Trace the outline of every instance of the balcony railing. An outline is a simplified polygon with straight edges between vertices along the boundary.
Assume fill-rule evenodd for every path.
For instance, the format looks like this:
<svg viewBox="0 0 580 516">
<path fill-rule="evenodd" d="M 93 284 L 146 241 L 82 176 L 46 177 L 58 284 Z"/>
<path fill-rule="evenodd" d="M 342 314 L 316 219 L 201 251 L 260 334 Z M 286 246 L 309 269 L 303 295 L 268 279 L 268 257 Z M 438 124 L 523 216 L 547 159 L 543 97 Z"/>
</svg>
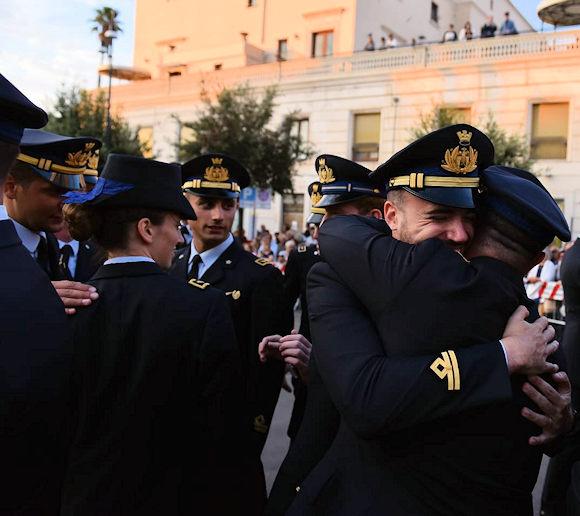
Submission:
<svg viewBox="0 0 580 516">
<path fill-rule="evenodd" d="M 321 58 L 307 58 L 205 72 L 188 73 L 178 77 L 171 78 L 169 84 L 159 90 L 175 98 L 184 95 L 190 96 L 203 89 L 213 85 L 226 86 L 242 82 L 265 84 L 313 79 L 333 78 L 355 74 L 366 74 L 375 71 L 385 72 L 416 68 L 433 68 L 492 63 L 510 60 L 580 55 L 580 29 L 545 33 L 532 33 L 466 41 L 424 45 L 367 52 L 360 52 Z M 151 97 L 149 81 L 129 85 L 132 96 Z M 167 83 L 168 79 L 159 79 L 160 84 Z M 117 92 L 123 97 L 122 85 Z M 127 98 L 122 98 L 118 100 L 132 102 Z"/>
</svg>

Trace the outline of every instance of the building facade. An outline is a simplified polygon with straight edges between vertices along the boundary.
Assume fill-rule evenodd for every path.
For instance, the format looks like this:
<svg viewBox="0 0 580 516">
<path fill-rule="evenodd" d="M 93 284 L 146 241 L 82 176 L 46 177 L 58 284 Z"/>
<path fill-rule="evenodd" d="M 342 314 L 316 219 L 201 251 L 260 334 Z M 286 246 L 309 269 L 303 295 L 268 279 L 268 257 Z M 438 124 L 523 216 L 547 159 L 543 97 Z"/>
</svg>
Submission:
<svg viewBox="0 0 580 516">
<path fill-rule="evenodd" d="M 152 78 L 113 87 L 112 103 L 151 145 L 157 159 L 176 160 L 176 144 L 184 137 L 182 124 L 198 116 L 202 89 L 213 91 L 245 82 L 258 91 L 273 84 L 279 89 L 274 124 L 286 114 L 296 112 L 296 130 L 306 137 L 317 153 L 332 153 L 356 160 L 372 169 L 409 142 L 422 114 L 430 113 L 437 105 L 454 110 L 463 120 L 477 126 L 491 114 L 506 132 L 526 136 L 536 162 L 534 167 L 543 182 L 560 201 L 575 233 L 580 233 L 580 31 L 536 33 L 445 43 L 435 43 L 361 52 L 369 32 L 378 35 L 392 29 L 402 44 L 424 34 L 424 40 L 441 39 L 441 29 L 433 27 L 430 8 L 433 2 L 400 0 L 319 1 L 231 0 L 212 6 L 182 0 L 138 1 L 135 65 L 148 70 Z M 316 177 L 312 159 L 299 164 L 294 177 L 294 195 L 276 196 L 271 210 L 246 211 L 245 226 L 248 232 L 262 223 L 273 230 L 293 221 L 301 228 L 308 210 L 306 185 Z M 438 1 L 439 24 L 448 25 L 468 17 L 475 28 L 493 11 L 499 26 L 498 11 L 510 10 L 518 28 L 528 28 L 508 1 Z M 151 28 L 154 4 L 177 7 L 183 4 L 197 5 L 204 30 L 193 23 L 190 37 L 185 26 L 155 32 Z M 287 59 L 277 55 L 284 34 L 287 40 Z M 229 14 L 220 18 L 218 6 L 237 4 Z M 277 26 L 272 19 L 277 8 L 288 23 Z M 172 51 L 162 47 L 172 36 L 180 40 Z M 180 58 L 170 62 L 163 52 L 181 52 Z M 418 19 L 421 9 L 428 11 L 425 24 Z M 322 47 L 329 55 L 318 56 L 315 52 Z M 157 37 L 163 37 L 161 46 L 155 43 Z M 333 36 L 329 53 L 329 30 Z M 383 18 L 391 20 L 391 26 L 383 23 Z M 404 24 L 408 17 L 416 23 Z"/>
</svg>

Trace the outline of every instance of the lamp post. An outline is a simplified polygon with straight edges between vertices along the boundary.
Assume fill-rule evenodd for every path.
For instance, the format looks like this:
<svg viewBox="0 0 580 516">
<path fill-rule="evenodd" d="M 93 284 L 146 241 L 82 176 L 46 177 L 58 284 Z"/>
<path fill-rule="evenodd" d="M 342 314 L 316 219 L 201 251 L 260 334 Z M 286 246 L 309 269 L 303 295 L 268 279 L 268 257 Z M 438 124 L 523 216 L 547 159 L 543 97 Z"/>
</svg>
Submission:
<svg viewBox="0 0 580 516">
<path fill-rule="evenodd" d="M 107 30 L 104 34 L 107 39 L 108 44 L 107 47 L 107 55 L 109 63 L 108 72 L 108 85 L 107 108 L 107 116 L 106 120 L 105 137 L 104 139 L 109 151 L 111 146 L 111 114 L 110 116 L 111 102 L 112 74 L 113 70 L 112 62 L 113 42 L 114 38 L 116 38 L 117 34 L 114 30 Z"/>
</svg>

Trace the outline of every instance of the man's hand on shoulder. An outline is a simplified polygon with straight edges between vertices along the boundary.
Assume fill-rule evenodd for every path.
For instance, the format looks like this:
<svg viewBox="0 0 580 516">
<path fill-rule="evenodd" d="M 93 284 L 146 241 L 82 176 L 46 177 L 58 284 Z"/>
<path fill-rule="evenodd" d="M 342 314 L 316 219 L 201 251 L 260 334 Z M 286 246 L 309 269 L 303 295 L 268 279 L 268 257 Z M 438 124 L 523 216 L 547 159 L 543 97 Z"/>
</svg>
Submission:
<svg viewBox="0 0 580 516">
<path fill-rule="evenodd" d="M 76 313 L 76 308 L 88 306 L 99 297 L 95 287 L 83 283 L 66 280 L 62 280 L 60 281 L 52 281 L 53 286 L 61 299 L 65 307 L 65 311 L 68 315 L 72 315 Z"/>
<path fill-rule="evenodd" d="M 525 307 L 519 306 L 509 319 L 502 338 L 502 342 L 507 356 L 508 368 L 510 374 L 536 375 L 546 373 L 554 373 L 558 372 L 558 366 L 547 361 L 548 356 L 555 352 L 559 345 L 557 341 L 553 341 L 556 332 L 549 324 L 547 318 L 541 317 L 533 323 L 529 323 L 524 320 L 530 314 Z"/>
<path fill-rule="evenodd" d="M 543 429 L 541 435 L 529 437 L 529 445 L 537 446 L 550 444 L 554 439 L 567 433 L 572 429 L 574 421 L 573 412 L 571 406 L 571 387 L 569 379 L 566 373 L 562 371 L 551 376 L 554 386 L 538 376 L 530 376 L 522 388 L 524 392 L 539 408 L 539 413 L 526 407 L 522 408 L 522 416 Z"/>
</svg>

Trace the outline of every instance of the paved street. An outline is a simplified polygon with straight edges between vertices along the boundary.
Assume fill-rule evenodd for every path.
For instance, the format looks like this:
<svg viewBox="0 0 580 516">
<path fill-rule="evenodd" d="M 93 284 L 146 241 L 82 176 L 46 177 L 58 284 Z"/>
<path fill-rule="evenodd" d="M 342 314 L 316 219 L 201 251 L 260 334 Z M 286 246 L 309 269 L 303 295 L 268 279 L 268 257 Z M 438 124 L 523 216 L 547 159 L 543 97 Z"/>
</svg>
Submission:
<svg viewBox="0 0 580 516">
<path fill-rule="evenodd" d="M 274 480 L 278 469 L 287 451 L 289 444 L 289 440 L 286 434 L 292 408 L 293 400 L 293 395 L 283 390 L 282 389 L 274 417 L 268 439 L 262 455 L 265 470 L 268 492 Z M 539 505 L 541 490 L 547 464 L 547 459 L 545 456 L 540 473 L 539 480 L 534 491 L 534 512 L 535 516 L 539 516 Z"/>
</svg>

